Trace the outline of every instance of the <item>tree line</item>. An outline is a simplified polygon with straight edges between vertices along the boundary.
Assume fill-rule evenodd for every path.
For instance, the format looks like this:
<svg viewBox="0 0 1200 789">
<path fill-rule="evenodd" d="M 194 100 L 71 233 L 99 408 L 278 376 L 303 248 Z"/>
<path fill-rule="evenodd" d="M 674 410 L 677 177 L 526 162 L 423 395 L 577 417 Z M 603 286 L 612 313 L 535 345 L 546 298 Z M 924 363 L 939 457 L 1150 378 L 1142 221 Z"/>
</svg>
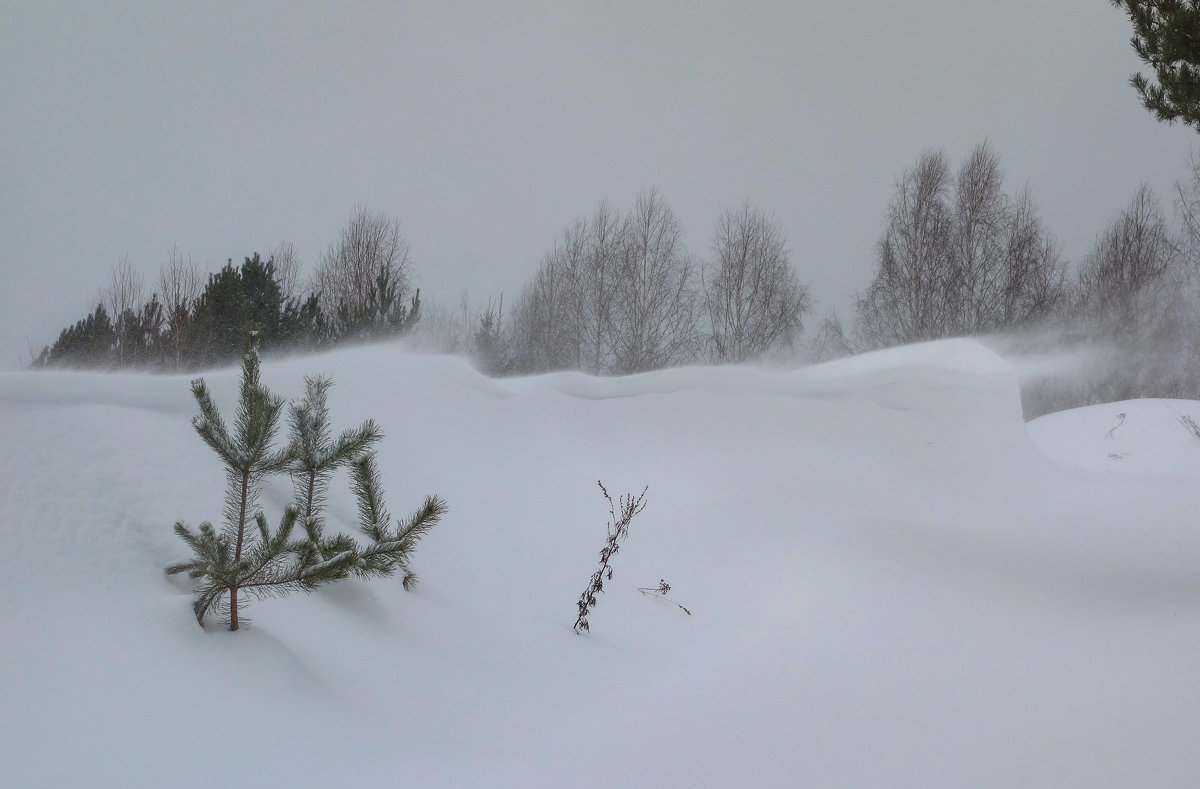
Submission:
<svg viewBox="0 0 1200 789">
<path fill-rule="evenodd" d="M 144 287 L 126 261 L 118 264 L 92 313 L 69 328 L 34 361 L 37 366 L 196 368 L 236 360 L 239 328 L 250 320 L 260 326 L 263 350 L 315 349 L 349 340 L 392 337 L 410 332 L 424 348 L 470 355 L 487 374 L 502 375 L 573 369 L 600 375 L 631 374 L 680 364 L 741 362 L 771 356 L 811 362 L 906 343 L 956 336 L 1004 335 L 1019 351 L 1094 348 L 1094 362 L 1081 378 L 1027 389 L 1028 412 L 1140 396 L 1200 397 L 1200 298 L 1200 164 L 1177 187 L 1172 218 L 1148 187 L 1142 187 L 1098 235 L 1094 247 L 1077 266 L 1068 265 L 1028 189 L 1006 190 L 999 156 L 983 142 L 955 168 L 943 151 L 926 151 L 897 179 L 876 247 L 873 278 L 857 296 L 849 322 L 831 313 L 803 343 L 800 337 L 813 302 L 792 265 L 786 236 L 777 218 L 749 203 L 725 210 L 717 219 L 703 258 L 688 250 L 682 224 L 658 189 L 645 189 L 624 212 L 605 202 L 563 229 L 506 313 L 503 296 L 477 308 L 464 297 L 457 310 L 421 302 L 411 286 L 411 260 L 397 220 L 359 208 L 321 258 L 304 291 L 298 285 L 298 262 L 290 244 L 228 265 L 202 282 L 195 263 L 173 252 L 149 301 L 140 299 Z"/>
<path fill-rule="evenodd" d="M 750 204 L 724 211 L 712 232 L 707 259 L 698 262 L 684 247 L 682 226 L 659 192 L 647 189 L 624 214 L 606 203 L 564 228 L 507 317 L 493 301 L 473 311 L 465 299 L 455 315 L 435 306 L 418 333 L 437 350 L 468 353 L 491 375 L 575 369 L 595 374 L 626 374 L 679 364 L 739 362 L 774 355 L 797 361 L 816 361 L 914 342 L 961 336 L 987 336 L 1016 353 L 1076 352 L 1084 360 L 1070 376 L 1026 382 L 1023 393 L 1030 416 L 1075 405 L 1147 396 L 1200 398 L 1200 163 L 1175 187 L 1173 217 L 1149 188 L 1143 185 L 1098 234 L 1093 247 L 1077 265 L 1068 264 L 1028 188 L 1006 190 L 1000 158 L 986 142 L 976 146 L 955 169 L 944 151 L 926 151 L 897 180 L 876 247 L 872 281 L 857 294 L 848 322 L 831 313 L 803 343 L 799 336 L 813 303 L 790 263 L 787 239 L 776 219 Z"/>
<path fill-rule="evenodd" d="M 1092 248 L 1076 267 L 1067 264 L 1027 190 L 1006 194 L 998 158 L 986 143 L 976 146 L 953 175 L 943 152 L 927 152 L 897 180 L 884 229 L 876 246 L 876 271 L 870 284 L 858 294 L 849 328 L 836 316 L 827 317 L 810 344 L 813 359 L 819 360 L 918 341 L 957 336 L 1001 336 L 1004 349 L 1017 353 L 1073 353 L 1072 374 L 1026 382 L 1023 391 L 1027 414 L 1034 415 L 1071 406 L 1141 397 L 1200 398 L 1200 279 L 1200 162 L 1193 161 L 1187 178 L 1176 185 L 1172 216 L 1149 187 L 1142 185 L 1097 236 Z"/>
<path fill-rule="evenodd" d="M 191 369 L 227 364 L 240 358 L 240 331 L 248 322 L 257 325 L 263 351 L 315 350 L 345 342 L 397 336 L 408 332 L 420 318 L 419 290 L 412 293 L 408 247 L 400 233 L 398 220 L 357 208 L 320 260 L 306 293 L 298 286 L 299 268 L 293 245 L 281 244 L 264 260 L 257 251 L 235 267 L 232 259 L 205 279 L 197 262 L 174 250 L 160 270 L 156 287 L 147 300 L 145 280 L 126 259 L 116 262 L 90 313 L 66 329 L 33 360 L 33 367 L 135 368 L 168 370 Z"/>
<path fill-rule="evenodd" d="M 784 233 L 775 218 L 748 204 L 726 211 L 716 223 L 709 262 L 698 265 L 685 246 L 682 225 L 659 192 L 651 188 L 638 195 L 632 210 L 622 214 L 603 202 L 590 217 L 581 218 L 566 228 L 520 295 L 509 323 L 509 368 L 524 372 L 574 368 L 596 374 L 627 374 L 703 360 L 715 363 L 740 362 L 795 345 L 811 298 L 791 267 Z"/>
<path fill-rule="evenodd" d="M 658 189 L 650 188 L 637 195 L 632 209 L 623 212 L 602 201 L 591 215 L 576 219 L 561 232 L 506 317 L 502 297 L 476 309 L 465 295 L 454 311 L 433 303 L 417 331 L 417 342 L 434 351 L 468 354 L 488 374 L 523 374 L 572 369 L 599 375 L 621 375 L 692 363 L 736 363 L 771 355 L 797 354 L 804 317 L 812 305 L 807 285 L 800 281 L 791 265 L 786 236 L 776 218 L 749 203 L 725 210 L 715 223 L 708 260 L 698 261 L 685 244 L 683 226 Z"/>
</svg>

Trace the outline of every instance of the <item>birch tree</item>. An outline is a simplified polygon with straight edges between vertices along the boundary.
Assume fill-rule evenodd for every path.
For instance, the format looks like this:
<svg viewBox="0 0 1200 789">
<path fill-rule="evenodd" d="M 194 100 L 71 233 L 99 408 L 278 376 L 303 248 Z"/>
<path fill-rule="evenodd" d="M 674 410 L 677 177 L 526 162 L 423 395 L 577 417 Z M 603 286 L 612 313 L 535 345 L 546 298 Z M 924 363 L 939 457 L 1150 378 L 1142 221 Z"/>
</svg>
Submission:
<svg viewBox="0 0 1200 789">
<path fill-rule="evenodd" d="M 726 210 L 718 221 L 712 245 L 713 260 L 704 273 L 703 305 L 709 328 L 708 341 L 712 360 L 719 362 L 740 362 L 760 356 L 774 348 L 791 345 L 802 328 L 802 318 L 810 303 L 807 288 L 799 282 L 789 262 L 786 238 L 778 222 L 761 210 L 746 204 L 737 210 Z"/>
</svg>

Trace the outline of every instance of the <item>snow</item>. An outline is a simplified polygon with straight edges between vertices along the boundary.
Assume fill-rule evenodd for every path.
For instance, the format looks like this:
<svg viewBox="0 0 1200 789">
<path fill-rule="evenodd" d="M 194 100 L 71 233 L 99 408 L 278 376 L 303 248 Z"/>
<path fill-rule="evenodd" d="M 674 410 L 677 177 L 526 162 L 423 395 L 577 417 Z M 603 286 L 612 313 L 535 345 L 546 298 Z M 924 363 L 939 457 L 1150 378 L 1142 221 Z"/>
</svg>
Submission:
<svg viewBox="0 0 1200 789">
<path fill-rule="evenodd" d="M 1193 401 L 1158 399 L 1146 399 L 1105 404 L 1075 409 L 1034 420 L 1029 426 L 1031 437 L 1047 456 L 1064 465 L 1099 473 L 1113 474 L 1172 475 L 1200 480 L 1200 437 L 1183 420 L 1190 417 L 1200 430 L 1200 403 Z"/>
<path fill-rule="evenodd" d="M 386 431 L 379 459 L 390 510 L 406 515 L 430 492 L 443 496 L 452 510 L 413 555 L 419 587 L 404 593 L 398 580 L 342 583 L 310 595 L 252 603 L 243 632 L 196 627 L 187 576 L 166 577 L 161 568 L 187 555 L 171 524 L 219 519 L 224 478 L 218 461 L 192 430 L 188 377 L 60 373 L 0 374 L 0 784 L 15 786 L 201 787 L 216 783 L 300 786 L 753 786 L 1192 787 L 1200 785 L 1200 528 L 1196 527 L 1200 442 L 1179 424 L 1177 412 L 1200 416 L 1200 403 L 1138 400 L 1051 415 L 1023 424 L 1015 372 L 984 346 L 963 339 L 895 349 L 806 369 L 688 368 L 606 380 L 572 373 L 490 380 L 462 361 L 384 345 L 264 362 L 263 381 L 277 393 L 299 398 L 305 374 L 327 373 L 335 432 L 373 416 Z M 609 511 L 595 480 L 616 496 L 651 486 L 584 637 L 572 632 L 576 602 L 596 564 Z M 329 528 L 350 527 L 356 512 L 345 478 L 330 489 Z M 232 414 L 237 370 L 205 373 L 218 406 Z M 291 492 L 285 478 L 269 485 L 261 501 L 274 523 Z M 639 594 L 664 578 L 692 616 Z"/>
</svg>

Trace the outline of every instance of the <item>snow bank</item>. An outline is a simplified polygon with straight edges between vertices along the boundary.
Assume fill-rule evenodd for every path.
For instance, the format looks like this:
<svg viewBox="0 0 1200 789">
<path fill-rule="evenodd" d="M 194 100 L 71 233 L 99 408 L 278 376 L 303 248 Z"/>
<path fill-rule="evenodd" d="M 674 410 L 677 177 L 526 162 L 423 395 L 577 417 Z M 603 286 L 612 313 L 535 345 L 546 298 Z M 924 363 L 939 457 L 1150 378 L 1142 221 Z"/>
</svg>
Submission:
<svg viewBox="0 0 1200 789">
<path fill-rule="evenodd" d="M 331 375 L 330 409 L 339 428 L 374 416 L 388 432 L 379 458 L 391 510 L 404 513 L 432 491 L 448 499 L 452 512 L 414 555 L 421 586 L 407 594 L 397 582 L 346 583 L 313 596 L 255 603 L 250 628 L 237 634 L 195 627 L 186 579 L 165 577 L 161 568 L 185 554 L 170 525 L 220 517 L 222 470 L 187 423 L 194 410 L 185 377 L 73 374 L 0 374 L 0 625 L 6 634 L 0 690 L 0 765 L 12 786 L 362 785 L 367 786 L 1198 786 L 1200 591 L 1194 481 L 1178 473 L 1116 474 L 1077 462 L 1110 443 L 1130 452 L 1118 465 L 1154 455 L 1169 431 L 1134 441 L 1135 404 L 1112 440 L 1102 437 L 1112 416 L 1058 415 L 1023 426 L 1013 372 L 975 342 L 956 341 L 897 349 L 803 370 L 685 369 L 610 380 L 569 374 L 489 380 L 461 361 L 378 346 L 265 363 L 263 380 L 280 394 L 299 396 L 305 372 Z M 596 563 L 607 513 L 596 479 L 616 494 L 651 487 L 585 638 L 572 633 L 576 601 Z M 205 375 L 227 414 L 237 391 L 233 370 Z M 330 499 L 330 520 L 349 526 L 354 502 L 340 480 Z M 638 593 L 664 577 L 693 615 Z M 272 520 L 290 495 L 282 483 L 262 498 Z M 1175 427 L 1181 448 L 1198 441 Z"/>
<path fill-rule="evenodd" d="M 1078 408 L 1037 418 L 1029 424 L 1030 435 L 1040 450 L 1055 461 L 1071 467 L 1109 474 L 1173 475 L 1196 479 L 1200 478 L 1200 406 L 1194 401 L 1159 399 L 1143 399 Z M 1188 418 L 1197 424 L 1196 430 L 1185 423 Z"/>
</svg>

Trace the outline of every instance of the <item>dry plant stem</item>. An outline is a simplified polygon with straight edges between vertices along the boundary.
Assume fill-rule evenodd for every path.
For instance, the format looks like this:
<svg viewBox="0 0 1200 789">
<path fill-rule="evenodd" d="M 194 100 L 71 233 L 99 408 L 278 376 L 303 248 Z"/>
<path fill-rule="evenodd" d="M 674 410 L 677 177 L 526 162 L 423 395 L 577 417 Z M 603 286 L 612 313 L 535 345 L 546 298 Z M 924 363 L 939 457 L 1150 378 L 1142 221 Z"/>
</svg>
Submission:
<svg viewBox="0 0 1200 789">
<path fill-rule="evenodd" d="M 1112 439 L 1116 430 L 1123 425 L 1123 423 L 1127 415 L 1123 412 L 1117 414 L 1117 423 L 1110 429 L 1106 435 L 1106 438 Z"/>
<path fill-rule="evenodd" d="M 1184 414 L 1179 417 L 1180 423 L 1195 437 L 1200 438 L 1200 425 L 1189 415 Z"/>
<path fill-rule="evenodd" d="M 577 603 L 578 615 L 574 627 L 576 633 L 591 632 L 587 618 L 590 611 L 597 603 L 597 595 L 602 592 L 604 579 L 611 580 L 613 574 L 610 564 L 612 557 L 619 551 L 619 544 L 626 538 L 631 520 L 645 508 L 644 497 L 648 489 L 648 485 L 636 499 L 630 493 L 619 498 L 620 518 L 616 515 L 617 506 L 602 483 L 597 483 L 610 506 L 610 518 L 605 546 L 600 553 L 600 566 L 592 576 L 587 587 Z"/>
<path fill-rule="evenodd" d="M 669 591 L 670 587 L 665 581 L 660 581 L 660 586 L 656 588 L 638 588 L 643 595 L 662 600 L 674 605 L 688 615 L 692 615 L 691 611 L 686 607 L 678 602 L 666 596 L 666 591 Z"/>
</svg>

